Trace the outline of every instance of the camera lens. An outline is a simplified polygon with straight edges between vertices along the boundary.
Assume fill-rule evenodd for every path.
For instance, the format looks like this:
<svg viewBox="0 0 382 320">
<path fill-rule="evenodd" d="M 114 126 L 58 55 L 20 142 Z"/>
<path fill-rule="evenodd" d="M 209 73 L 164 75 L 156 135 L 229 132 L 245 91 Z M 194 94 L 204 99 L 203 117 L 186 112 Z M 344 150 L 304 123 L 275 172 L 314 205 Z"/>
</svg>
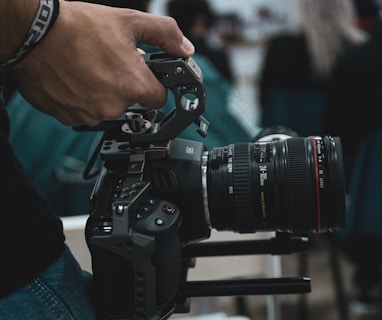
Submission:
<svg viewBox="0 0 382 320">
<path fill-rule="evenodd" d="M 208 154 L 206 177 L 206 182 L 209 217 L 211 226 L 218 230 L 229 230 L 240 233 L 252 233 L 258 231 L 279 231 L 299 233 L 315 232 L 319 233 L 341 229 L 345 223 L 345 182 L 341 144 L 339 137 L 323 136 L 325 137 L 313 136 L 310 137 L 292 137 L 282 140 L 260 140 L 253 143 L 239 143 L 212 149 Z"/>
</svg>

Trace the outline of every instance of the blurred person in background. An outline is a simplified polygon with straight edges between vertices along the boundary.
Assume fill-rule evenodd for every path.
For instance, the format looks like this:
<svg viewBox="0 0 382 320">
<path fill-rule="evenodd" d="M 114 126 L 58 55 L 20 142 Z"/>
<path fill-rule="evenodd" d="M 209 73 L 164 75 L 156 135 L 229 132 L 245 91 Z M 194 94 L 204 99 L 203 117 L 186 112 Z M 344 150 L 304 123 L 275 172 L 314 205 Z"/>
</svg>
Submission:
<svg viewBox="0 0 382 320">
<path fill-rule="evenodd" d="M 345 229 L 338 233 L 338 243 L 353 267 L 352 301 L 351 305 L 353 313 L 361 317 L 365 316 L 369 319 L 381 319 L 382 313 L 382 256 L 380 252 L 382 245 L 382 209 L 381 205 L 382 183 L 382 171 L 380 166 L 382 162 L 382 123 L 380 117 L 380 111 L 382 104 L 382 22 L 380 18 L 381 3 L 373 0 L 355 0 L 358 16 L 358 24 L 368 33 L 368 41 L 361 45 L 347 50 L 338 62 L 333 72 L 332 79 L 329 90 L 325 118 L 325 131 L 330 134 L 340 136 L 342 142 L 348 194 L 347 221 Z"/>
<path fill-rule="evenodd" d="M 331 1 L 319 0 L 295 0 L 295 8 L 297 15 L 297 20 L 293 29 L 270 38 L 266 44 L 265 54 L 260 77 L 259 98 L 261 125 L 265 127 L 276 125 L 282 125 L 288 127 L 297 132 L 300 136 L 323 135 L 323 114 L 328 85 L 332 71 L 339 57 L 347 48 L 364 42 L 366 38 L 365 34 L 355 25 L 356 19 L 351 0 L 335 0 Z"/>
<path fill-rule="evenodd" d="M 381 67 L 382 58 L 381 51 L 382 41 L 381 34 L 381 19 L 379 19 L 379 8 L 374 0 L 352 0 L 356 4 L 354 8 L 359 9 L 356 22 L 362 26 L 366 39 L 361 45 L 350 47 L 343 53 L 333 69 L 332 76 L 328 85 L 328 96 L 326 100 L 325 121 L 325 131 L 334 134 L 341 136 L 345 157 L 345 162 L 346 176 L 350 177 L 352 170 L 355 154 L 359 143 L 362 138 L 362 133 L 374 128 L 379 128 L 380 122 L 378 118 L 372 117 L 373 113 L 378 110 L 380 85 L 382 83 L 379 71 Z M 374 10 L 374 17 L 370 19 L 372 10 Z"/>
</svg>

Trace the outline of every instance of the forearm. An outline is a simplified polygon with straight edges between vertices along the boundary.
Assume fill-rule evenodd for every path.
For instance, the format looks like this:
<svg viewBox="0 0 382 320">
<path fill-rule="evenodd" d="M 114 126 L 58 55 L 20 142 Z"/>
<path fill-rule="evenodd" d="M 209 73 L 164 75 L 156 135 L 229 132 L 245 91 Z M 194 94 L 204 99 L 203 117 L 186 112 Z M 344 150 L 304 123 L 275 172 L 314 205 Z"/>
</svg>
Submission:
<svg viewBox="0 0 382 320">
<path fill-rule="evenodd" d="M 19 50 L 23 43 L 38 9 L 39 4 L 39 0 L 0 0 L 0 64 Z"/>
</svg>

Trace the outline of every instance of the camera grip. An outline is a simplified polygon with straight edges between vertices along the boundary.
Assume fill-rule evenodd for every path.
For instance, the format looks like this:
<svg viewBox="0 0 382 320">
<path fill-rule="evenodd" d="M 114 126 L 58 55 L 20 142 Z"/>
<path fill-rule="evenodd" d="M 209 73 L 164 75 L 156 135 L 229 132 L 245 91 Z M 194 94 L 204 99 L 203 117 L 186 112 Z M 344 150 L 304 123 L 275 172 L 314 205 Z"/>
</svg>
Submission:
<svg viewBox="0 0 382 320">
<path fill-rule="evenodd" d="M 176 206 L 166 201 L 150 198 L 145 203 L 138 211 L 135 217 L 135 221 L 131 227 L 139 233 L 155 237 L 155 249 L 151 260 L 156 272 L 156 295 L 157 299 L 156 304 L 159 306 L 169 302 L 175 295 L 177 291 L 180 270 L 181 252 L 181 245 L 178 236 L 178 232 L 180 224 L 180 211 Z"/>
<path fill-rule="evenodd" d="M 110 183 L 110 179 L 104 179 L 109 189 L 128 190 L 126 194 L 122 191 L 113 197 L 111 217 L 106 224 L 104 218 L 104 213 L 94 212 L 88 219 L 86 231 L 88 245 L 92 256 L 93 273 L 96 297 L 97 314 L 103 319 L 150 319 L 154 315 L 161 315 L 172 311 L 174 302 L 172 301 L 176 294 L 179 281 L 181 246 L 178 237 L 178 230 L 180 223 L 180 213 L 177 207 L 166 201 L 155 199 L 148 196 L 149 183 L 142 181 L 133 183 L 126 180 L 120 185 L 121 181 L 120 177 L 116 176 L 117 183 Z"/>
</svg>

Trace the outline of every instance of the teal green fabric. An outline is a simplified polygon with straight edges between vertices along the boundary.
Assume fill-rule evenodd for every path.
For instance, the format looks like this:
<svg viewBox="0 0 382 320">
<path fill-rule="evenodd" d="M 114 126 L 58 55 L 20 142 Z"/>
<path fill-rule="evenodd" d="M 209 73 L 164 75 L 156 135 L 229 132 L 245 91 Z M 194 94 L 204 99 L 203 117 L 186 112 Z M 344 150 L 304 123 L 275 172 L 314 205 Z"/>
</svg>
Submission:
<svg viewBox="0 0 382 320">
<path fill-rule="evenodd" d="M 203 72 L 206 95 L 206 110 L 203 115 L 210 123 L 207 136 L 203 138 L 196 132 L 197 126 L 192 124 L 185 129 L 179 136 L 181 138 L 199 141 L 204 143 L 209 150 L 215 147 L 219 147 L 234 143 L 243 142 L 250 142 L 251 138 L 243 127 L 231 114 L 228 110 L 228 106 L 229 96 L 233 89 L 233 85 L 221 75 L 208 59 L 201 55 L 195 54 L 193 58 Z M 175 107 L 174 96 L 169 92 L 167 104 L 162 108 L 166 114 Z M 245 117 L 244 114 L 239 116 Z"/>
<path fill-rule="evenodd" d="M 324 107 L 328 90 L 320 87 L 314 88 L 282 88 L 274 87 L 264 90 L 264 105 L 262 117 L 262 127 L 269 127 L 279 125 L 290 128 L 296 132 L 299 136 L 304 137 L 314 135 L 324 135 Z"/>
<path fill-rule="evenodd" d="M 34 109 L 17 91 L 8 103 L 7 108 L 11 123 L 10 142 L 16 155 L 20 160 L 28 177 L 42 191 L 48 196 L 59 215 L 66 215 L 83 214 L 88 212 L 89 198 L 94 181 L 83 180 L 82 173 L 84 168 L 101 136 L 101 132 L 76 132 L 70 127 L 63 125 L 54 118 Z"/>
</svg>

